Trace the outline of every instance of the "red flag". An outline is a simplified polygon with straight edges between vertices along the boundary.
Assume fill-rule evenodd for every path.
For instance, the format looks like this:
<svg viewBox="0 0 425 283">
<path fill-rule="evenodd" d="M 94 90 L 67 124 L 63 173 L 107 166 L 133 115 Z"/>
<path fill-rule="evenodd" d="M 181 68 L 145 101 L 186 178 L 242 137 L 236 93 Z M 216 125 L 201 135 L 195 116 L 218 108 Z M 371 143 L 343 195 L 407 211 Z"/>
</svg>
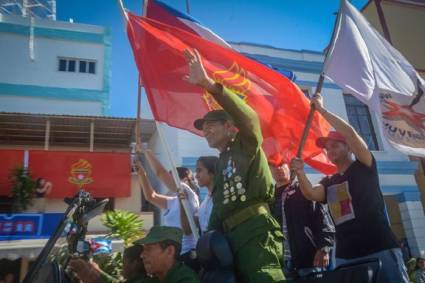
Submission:
<svg viewBox="0 0 425 283">
<path fill-rule="evenodd" d="M 155 119 L 164 122 L 172 126 L 190 131 L 197 134 L 202 134 L 193 127 L 193 121 L 208 112 L 219 107 L 214 98 L 199 87 L 190 84 L 182 79 L 189 72 L 187 64 L 183 56 L 183 51 L 188 48 L 196 48 L 202 56 L 204 66 L 211 77 L 216 81 L 235 91 L 242 99 L 256 111 L 261 122 L 264 141 L 263 147 L 270 162 L 274 163 L 287 162 L 295 156 L 310 107 L 309 102 L 300 89 L 289 80 L 278 73 L 230 49 L 223 47 L 183 30 L 143 17 L 139 17 L 129 13 L 129 21 L 127 27 L 128 36 L 133 49 L 136 63 L 143 79 L 149 102 Z M 329 161 L 323 151 L 315 145 L 316 138 L 326 135 L 330 129 L 330 125 L 316 112 L 303 153 L 303 159 L 312 167 L 326 174 L 335 173 L 335 168 Z"/>
</svg>

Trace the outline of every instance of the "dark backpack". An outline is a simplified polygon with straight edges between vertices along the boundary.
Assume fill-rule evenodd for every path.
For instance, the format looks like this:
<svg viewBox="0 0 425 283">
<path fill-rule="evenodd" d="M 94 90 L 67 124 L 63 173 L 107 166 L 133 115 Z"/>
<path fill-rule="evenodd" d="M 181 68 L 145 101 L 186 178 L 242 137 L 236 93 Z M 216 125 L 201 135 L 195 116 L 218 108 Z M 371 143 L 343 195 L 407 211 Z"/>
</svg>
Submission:
<svg viewBox="0 0 425 283">
<path fill-rule="evenodd" d="M 198 259 L 202 267 L 201 276 L 202 283 L 236 283 L 236 280 L 233 267 L 233 255 L 229 244 L 225 236 L 221 233 L 217 231 L 209 231 L 203 235 L 198 241 L 196 250 Z"/>
</svg>

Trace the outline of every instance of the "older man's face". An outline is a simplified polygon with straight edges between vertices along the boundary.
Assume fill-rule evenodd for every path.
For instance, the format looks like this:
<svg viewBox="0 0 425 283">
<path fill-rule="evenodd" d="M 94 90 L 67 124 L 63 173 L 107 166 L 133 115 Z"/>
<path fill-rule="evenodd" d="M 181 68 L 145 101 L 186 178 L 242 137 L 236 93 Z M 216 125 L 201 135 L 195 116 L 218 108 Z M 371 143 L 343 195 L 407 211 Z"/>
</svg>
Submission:
<svg viewBox="0 0 425 283">
<path fill-rule="evenodd" d="M 164 267 L 168 266 L 168 263 L 173 260 L 174 254 L 171 255 L 170 250 L 170 246 L 164 249 L 157 243 L 153 244 L 147 244 L 143 246 L 143 250 L 141 254 L 146 272 L 153 275 L 160 274 L 164 272 Z"/>
<path fill-rule="evenodd" d="M 227 122 L 219 121 L 205 121 L 202 130 L 205 137 L 210 147 L 219 149 L 225 145 L 233 137 L 230 135 L 233 127 L 231 123 Z"/>
</svg>

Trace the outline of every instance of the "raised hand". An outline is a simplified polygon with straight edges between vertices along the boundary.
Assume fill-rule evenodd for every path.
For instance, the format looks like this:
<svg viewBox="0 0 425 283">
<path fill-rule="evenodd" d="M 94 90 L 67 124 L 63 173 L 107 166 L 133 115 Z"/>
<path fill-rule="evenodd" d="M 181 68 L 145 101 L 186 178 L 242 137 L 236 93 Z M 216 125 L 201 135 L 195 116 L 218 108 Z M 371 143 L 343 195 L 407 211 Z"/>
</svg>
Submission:
<svg viewBox="0 0 425 283">
<path fill-rule="evenodd" d="M 293 171 L 298 174 L 303 173 L 304 171 L 304 163 L 302 159 L 300 158 L 293 158 L 290 163 L 290 167 L 291 171 Z"/>
<path fill-rule="evenodd" d="M 190 49 L 185 49 L 184 56 L 188 64 L 189 68 L 189 74 L 183 78 L 190 83 L 204 88 L 208 90 L 213 84 L 214 86 L 214 81 L 209 77 L 202 63 L 201 55 L 199 53 L 195 48 L 192 52 Z"/>
<path fill-rule="evenodd" d="M 320 113 L 322 113 L 326 111 L 323 105 L 323 100 L 321 95 L 319 94 L 321 93 L 317 93 L 316 95 L 315 93 L 311 99 L 311 104 L 314 105 L 316 110 Z"/>
</svg>

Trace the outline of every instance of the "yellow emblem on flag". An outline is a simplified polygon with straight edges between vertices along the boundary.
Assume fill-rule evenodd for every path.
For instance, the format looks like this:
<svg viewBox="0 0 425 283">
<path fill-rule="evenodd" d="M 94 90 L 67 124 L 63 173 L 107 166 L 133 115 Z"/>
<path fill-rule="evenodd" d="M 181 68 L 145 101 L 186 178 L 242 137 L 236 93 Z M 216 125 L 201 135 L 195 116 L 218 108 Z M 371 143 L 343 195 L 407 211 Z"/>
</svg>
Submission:
<svg viewBox="0 0 425 283">
<path fill-rule="evenodd" d="M 71 175 L 68 179 L 69 182 L 76 185 L 80 188 L 82 187 L 93 182 L 93 178 L 91 177 L 92 173 L 92 166 L 88 161 L 84 159 L 80 159 L 79 161 L 72 164 L 71 167 L 70 173 Z"/>
<path fill-rule="evenodd" d="M 218 83 L 219 83 L 228 88 L 237 94 L 242 100 L 246 102 L 247 98 L 247 94 L 251 88 L 252 84 L 250 80 L 246 76 L 246 71 L 239 66 L 235 61 L 229 69 L 223 70 L 218 70 L 213 72 L 213 80 Z M 212 95 L 205 91 L 203 97 L 210 111 L 215 110 L 222 109 L 222 108 L 213 97 Z"/>
</svg>

